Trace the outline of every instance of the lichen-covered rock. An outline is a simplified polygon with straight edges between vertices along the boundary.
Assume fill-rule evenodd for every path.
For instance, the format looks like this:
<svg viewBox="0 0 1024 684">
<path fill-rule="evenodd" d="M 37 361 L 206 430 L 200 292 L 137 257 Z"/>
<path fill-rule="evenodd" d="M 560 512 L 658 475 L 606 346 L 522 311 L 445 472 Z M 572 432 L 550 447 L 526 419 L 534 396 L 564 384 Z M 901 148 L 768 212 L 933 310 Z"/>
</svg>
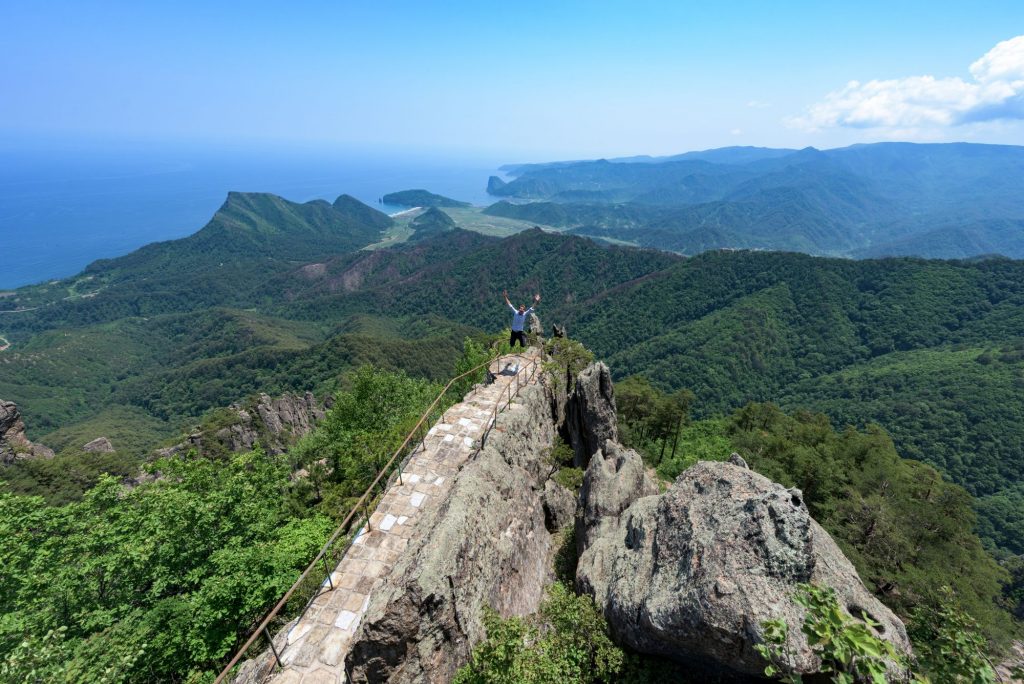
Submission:
<svg viewBox="0 0 1024 684">
<path fill-rule="evenodd" d="M 48 459 L 54 457 L 54 452 L 45 446 L 33 443 L 24 434 L 25 426 L 16 403 L 0 400 L 0 463 L 10 464 L 18 460 L 31 458 Z"/>
<path fill-rule="evenodd" d="M 82 450 L 89 453 L 111 453 L 115 451 L 113 445 L 109 439 L 105 437 L 99 437 L 82 446 Z"/>
<path fill-rule="evenodd" d="M 396 564 L 387 582 L 373 593 L 345 663 L 352 682 L 418 682 L 447 683 L 468 659 L 473 645 L 484 639 L 483 614 L 487 606 L 504 616 L 529 614 L 537 610 L 550 577 L 549 559 L 553 549 L 553 538 L 545 526 L 544 483 L 547 472 L 543 459 L 556 433 L 545 388 L 531 385 L 519 397 L 524 409 L 501 414 L 482 451 L 460 471 L 444 501 L 416 525 L 419 531 Z"/>
<path fill-rule="evenodd" d="M 657 493 L 657 484 L 647 474 L 641 457 L 635 451 L 626 448 L 614 441 L 609 440 L 593 454 L 584 476 L 577 521 L 576 536 L 578 549 L 582 551 L 598 538 L 612 530 L 618 525 L 621 514 L 637 499 Z"/>
<path fill-rule="evenodd" d="M 566 425 L 575 454 L 574 465 L 581 468 L 586 468 L 592 455 L 603 446 L 607 440 L 617 441 L 618 436 L 616 410 L 613 385 L 609 369 L 602 361 L 591 364 L 578 374 L 568 398 Z"/>
<path fill-rule="evenodd" d="M 910 646 L 903 623 L 864 588 L 855 570 L 826 532 L 810 517 L 799 490 L 785 488 L 748 469 L 725 463 L 700 462 L 683 473 L 663 495 L 640 498 L 621 514 L 616 525 L 591 538 L 581 556 L 577 574 L 578 587 L 594 596 L 618 640 L 640 651 L 750 675 L 762 674 L 765 664 L 753 647 L 762 641 L 761 621 L 780 617 L 786 620 L 798 672 L 815 672 L 819 665 L 800 630 L 805 611 L 792 600 L 797 584 L 810 582 L 835 588 L 841 605 L 857 617 L 864 611 L 879 624 L 879 635 L 893 643 L 899 651 L 909 652 Z M 606 490 L 591 487 L 583 496 L 587 512 L 606 505 L 589 501 L 587 497 L 602 496 Z M 611 516 L 620 504 L 615 498 L 608 507 Z"/>
</svg>

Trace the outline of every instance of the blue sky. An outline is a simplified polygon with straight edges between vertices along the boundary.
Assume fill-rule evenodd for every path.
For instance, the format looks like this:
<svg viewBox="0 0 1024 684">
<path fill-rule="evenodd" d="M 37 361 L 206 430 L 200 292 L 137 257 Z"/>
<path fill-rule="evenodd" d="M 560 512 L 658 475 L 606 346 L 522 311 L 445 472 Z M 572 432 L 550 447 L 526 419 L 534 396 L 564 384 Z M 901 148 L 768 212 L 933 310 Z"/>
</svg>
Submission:
<svg viewBox="0 0 1024 684">
<path fill-rule="evenodd" d="M 299 147 L 333 146 L 454 153 L 522 160 L 669 153 L 729 145 L 831 147 L 878 140 L 959 140 L 1024 144 L 1024 37 L 1024 3 L 865 2 L 399 2 L 68 2 L 0 2 L 0 140 L 45 144 L 78 139 Z"/>
</svg>

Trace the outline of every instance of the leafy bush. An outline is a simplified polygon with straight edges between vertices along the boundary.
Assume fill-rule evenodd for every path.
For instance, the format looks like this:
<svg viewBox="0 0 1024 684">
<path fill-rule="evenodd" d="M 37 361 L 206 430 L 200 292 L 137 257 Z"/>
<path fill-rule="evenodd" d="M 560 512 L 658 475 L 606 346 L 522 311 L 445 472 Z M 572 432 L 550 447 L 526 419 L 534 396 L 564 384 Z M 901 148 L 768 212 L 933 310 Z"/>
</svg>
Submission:
<svg viewBox="0 0 1024 684">
<path fill-rule="evenodd" d="M 943 601 L 935 606 L 921 606 L 913 614 L 908 630 L 915 647 L 916 665 L 934 684 L 989 684 L 996 681 L 996 675 L 987 657 L 987 643 L 979 631 L 978 623 L 957 606 L 956 596 L 948 586 L 941 589 Z"/>
<path fill-rule="evenodd" d="M 578 596 L 560 582 L 550 587 L 537 615 L 530 618 L 513 617 L 503 620 L 492 611 L 486 613 L 484 620 L 488 638 L 473 650 L 471 662 L 456 673 L 454 684 L 549 684 L 604 682 L 615 682 L 625 663 L 625 654 L 610 640 L 607 624 L 589 596 Z"/>
<path fill-rule="evenodd" d="M 551 360 L 544 363 L 544 370 L 548 372 L 558 385 L 564 382 L 568 386 L 574 382 L 576 376 L 594 360 L 594 354 L 581 343 L 566 337 L 561 338 L 551 338 L 545 344 L 544 350 Z"/>
<path fill-rule="evenodd" d="M 872 628 L 877 625 L 864 613 L 860 621 L 852 619 L 840 606 L 833 589 L 809 584 L 800 585 L 794 600 L 807 610 L 802 629 L 813 651 L 821 660 L 820 672 L 829 673 L 836 684 L 852 684 L 856 682 L 872 682 L 884 684 L 889 669 L 899 669 L 905 666 L 902 658 L 890 643 L 877 637 Z M 777 677 L 786 683 L 801 682 L 801 677 L 792 668 L 791 652 L 787 650 L 788 626 L 784 620 L 777 619 L 763 622 L 765 644 L 755 644 L 755 648 L 769 663 L 765 670 L 766 676 Z"/>
</svg>

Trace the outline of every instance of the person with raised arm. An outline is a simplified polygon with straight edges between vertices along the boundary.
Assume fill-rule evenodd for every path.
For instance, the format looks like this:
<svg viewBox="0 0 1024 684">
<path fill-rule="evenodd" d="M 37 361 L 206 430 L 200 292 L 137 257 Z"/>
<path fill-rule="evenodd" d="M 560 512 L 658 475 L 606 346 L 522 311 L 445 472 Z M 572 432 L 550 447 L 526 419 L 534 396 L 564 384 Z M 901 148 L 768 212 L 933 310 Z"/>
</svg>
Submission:
<svg viewBox="0 0 1024 684">
<path fill-rule="evenodd" d="M 525 349 L 526 345 L 524 330 L 525 324 L 528 315 L 534 312 L 535 306 L 539 304 L 540 300 L 540 294 L 534 294 L 534 305 L 527 309 L 525 305 L 520 304 L 518 309 L 510 302 L 507 291 L 506 289 L 502 294 L 507 305 L 513 312 L 513 316 L 511 326 L 510 347 L 514 348 L 516 341 L 518 341 L 521 347 Z"/>
</svg>

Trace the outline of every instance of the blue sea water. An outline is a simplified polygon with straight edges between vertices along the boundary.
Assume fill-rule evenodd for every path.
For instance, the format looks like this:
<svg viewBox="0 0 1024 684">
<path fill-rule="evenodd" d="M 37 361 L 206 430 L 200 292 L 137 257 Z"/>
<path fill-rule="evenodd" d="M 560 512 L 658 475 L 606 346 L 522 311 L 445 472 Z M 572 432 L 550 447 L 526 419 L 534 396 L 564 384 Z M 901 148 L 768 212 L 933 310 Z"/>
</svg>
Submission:
<svg viewBox="0 0 1024 684">
<path fill-rule="evenodd" d="M 150 242 L 179 238 L 197 232 L 219 208 L 229 191 L 271 192 L 298 203 L 319 198 L 331 201 L 344 192 L 390 214 L 402 208 L 379 205 L 378 198 L 389 192 L 418 187 L 482 206 L 493 201 L 485 191 L 488 176 L 494 173 L 501 160 L 467 160 L 434 155 L 404 155 L 393 152 L 335 152 L 237 149 L 232 150 L 176 149 L 171 147 L 107 150 L 94 145 L 70 150 L 0 149 L 0 290 L 73 275 L 96 259 L 122 255 Z"/>
</svg>

